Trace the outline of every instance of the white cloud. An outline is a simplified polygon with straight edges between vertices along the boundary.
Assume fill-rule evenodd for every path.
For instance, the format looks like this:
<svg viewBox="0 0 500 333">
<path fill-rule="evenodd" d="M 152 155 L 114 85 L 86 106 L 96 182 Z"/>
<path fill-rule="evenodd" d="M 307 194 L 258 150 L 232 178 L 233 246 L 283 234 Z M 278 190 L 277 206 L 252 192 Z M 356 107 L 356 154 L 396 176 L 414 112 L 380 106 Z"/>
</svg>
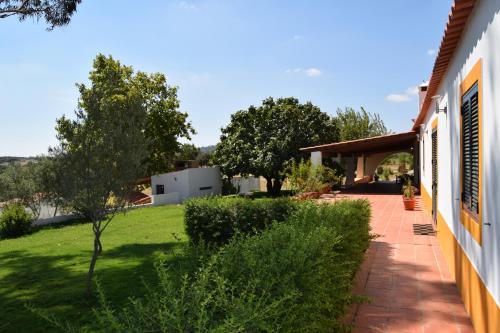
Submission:
<svg viewBox="0 0 500 333">
<path fill-rule="evenodd" d="M 311 68 L 304 69 L 300 68 L 294 68 L 285 70 L 285 73 L 301 73 L 309 77 L 317 77 L 323 74 L 322 73 L 318 68 L 311 67 Z"/>
<path fill-rule="evenodd" d="M 402 94 L 391 94 L 386 97 L 386 100 L 390 102 L 397 103 L 406 102 L 410 100 L 410 98 L 408 95 Z"/>
<path fill-rule="evenodd" d="M 181 9 L 188 10 L 197 10 L 198 8 L 195 4 L 185 1 L 181 1 L 179 2 L 179 6 Z"/>
<path fill-rule="evenodd" d="M 435 49 L 429 49 L 428 51 L 427 49 L 427 53 L 430 57 L 431 56 L 435 55 L 436 51 Z"/>
<path fill-rule="evenodd" d="M 293 38 L 294 40 L 298 40 L 302 39 L 302 36 L 300 35 L 294 35 Z"/>
<path fill-rule="evenodd" d="M 190 75 L 188 79 L 190 83 L 192 83 L 196 85 L 202 85 L 207 83 L 210 81 L 210 77 L 207 73 L 204 73 L 200 74 L 194 74 Z"/>
<path fill-rule="evenodd" d="M 322 73 L 319 69 L 315 68 L 310 68 L 305 70 L 305 74 L 310 77 L 317 77 L 321 75 L 322 75 Z"/>
<path fill-rule="evenodd" d="M 387 101 L 395 103 L 399 103 L 406 102 L 412 100 L 413 97 L 418 95 L 419 91 L 419 90 L 418 86 L 413 86 L 408 88 L 407 88 L 404 94 L 390 94 L 384 99 Z"/>
<path fill-rule="evenodd" d="M 419 90 L 418 86 L 412 86 L 414 87 L 410 87 L 406 90 L 406 94 L 409 95 L 418 95 Z"/>
</svg>

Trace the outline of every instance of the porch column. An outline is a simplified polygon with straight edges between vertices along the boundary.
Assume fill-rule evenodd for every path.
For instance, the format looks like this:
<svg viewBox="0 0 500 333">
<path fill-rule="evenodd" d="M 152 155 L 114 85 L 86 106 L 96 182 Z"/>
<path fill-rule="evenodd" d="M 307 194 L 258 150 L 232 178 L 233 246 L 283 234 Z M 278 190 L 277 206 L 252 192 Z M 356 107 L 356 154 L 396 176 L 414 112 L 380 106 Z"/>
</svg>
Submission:
<svg viewBox="0 0 500 333">
<path fill-rule="evenodd" d="M 354 183 L 355 163 L 354 158 L 355 160 L 355 155 L 351 155 L 353 156 L 347 157 L 346 174 L 346 185 L 350 185 Z"/>
<path fill-rule="evenodd" d="M 357 159 L 357 163 L 356 178 L 363 178 L 364 176 L 364 154 L 361 154 Z"/>
<path fill-rule="evenodd" d="M 311 152 L 311 164 L 314 166 L 322 165 L 322 152 L 320 151 L 313 151 L 315 152 Z"/>
</svg>

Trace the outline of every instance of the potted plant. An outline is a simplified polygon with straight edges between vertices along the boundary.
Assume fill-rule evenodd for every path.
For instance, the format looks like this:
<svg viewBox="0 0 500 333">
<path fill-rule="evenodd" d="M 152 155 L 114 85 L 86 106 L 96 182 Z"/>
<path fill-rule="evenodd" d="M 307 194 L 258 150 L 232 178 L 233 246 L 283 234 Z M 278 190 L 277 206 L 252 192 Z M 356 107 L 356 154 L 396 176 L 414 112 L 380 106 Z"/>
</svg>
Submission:
<svg viewBox="0 0 500 333">
<path fill-rule="evenodd" d="M 413 186 L 411 180 L 409 180 L 404 184 L 402 189 L 403 195 L 403 202 L 406 210 L 414 210 L 415 206 L 415 193 L 417 192 L 417 188 Z"/>
</svg>

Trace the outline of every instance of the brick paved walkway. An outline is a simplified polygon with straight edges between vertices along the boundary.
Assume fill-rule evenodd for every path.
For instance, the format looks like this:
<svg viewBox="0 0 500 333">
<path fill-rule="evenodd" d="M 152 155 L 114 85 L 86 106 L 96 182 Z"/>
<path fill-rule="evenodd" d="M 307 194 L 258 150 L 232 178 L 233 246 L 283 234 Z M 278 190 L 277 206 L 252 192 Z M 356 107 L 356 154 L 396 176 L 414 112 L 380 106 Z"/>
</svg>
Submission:
<svg viewBox="0 0 500 333">
<path fill-rule="evenodd" d="M 348 195 L 354 198 L 364 197 L 369 199 L 372 205 L 372 232 L 381 236 L 373 241 L 367 254 L 367 258 L 357 276 L 354 293 L 371 296 L 372 301 L 368 304 L 362 304 L 353 309 L 348 319 L 353 325 L 353 332 L 396 332 L 400 333 L 419 332 L 445 333 L 450 332 L 459 333 L 474 332 L 454 281 L 450 273 L 435 236 L 414 235 L 413 224 L 432 224 L 430 217 L 421 208 L 420 197 L 415 211 L 405 211 L 400 195 Z"/>
</svg>

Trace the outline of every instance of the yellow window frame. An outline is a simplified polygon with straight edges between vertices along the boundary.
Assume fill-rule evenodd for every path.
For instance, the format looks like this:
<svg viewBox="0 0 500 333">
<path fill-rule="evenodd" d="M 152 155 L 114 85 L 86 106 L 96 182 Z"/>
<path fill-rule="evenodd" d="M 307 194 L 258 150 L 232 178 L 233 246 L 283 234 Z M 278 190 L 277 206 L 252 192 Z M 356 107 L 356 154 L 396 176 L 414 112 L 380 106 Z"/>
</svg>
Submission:
<svg viewBox="0 0 500 333">
<path fill-rule="evenodd" d="M 478 87 L 478 106 L 479 150 L 479 190 L 479 197 L 478 199 L 479 213 L 477 217 L 472 215 L 464 206 L 462 202 L 462 197 L 460 200 L 460 212 L 461 222 L 478 244 L 482 245 L 483 204 L 482 199 L 483 188 L 482 165 L 482 113 L 482 60 L 480 58 L 472 68 L 460 85 L 460 94 L 459 98 L 460 114 L 460 122 L 461 154 L 463 151 L 463 134 L 461 113 L 462 99 L 466 92 L 477 82 Z M 463 192 L 463 160 L 461 155 L 461 173 L 460 185 L 461 193 Z"/>
</svg>

